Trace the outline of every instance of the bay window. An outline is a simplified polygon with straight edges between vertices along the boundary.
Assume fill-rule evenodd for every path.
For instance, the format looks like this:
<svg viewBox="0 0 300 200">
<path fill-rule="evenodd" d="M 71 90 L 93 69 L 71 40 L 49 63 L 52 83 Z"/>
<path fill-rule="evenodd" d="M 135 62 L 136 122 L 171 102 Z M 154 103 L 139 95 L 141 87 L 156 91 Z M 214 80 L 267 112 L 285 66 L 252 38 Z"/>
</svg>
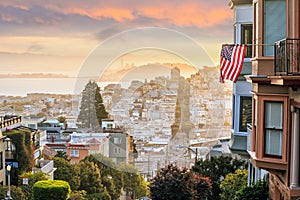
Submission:
<svg viewBox="0 0 300 200">
<path fill-rule="evenodd" d="M 282 157 L 282 153 L 283 125 L 283 102 L 279 101 L 278 102 L 274 101 L 265 101 L 264 106 L 265 111 L 264 116 L 264 130 L 265 136 L 264 134 L 265 147 L 264 152 L 265 156 L 278 157 Z"/>
<path fill-rule="evenodd" d="M 274 42 L 278 41 L 285 38 L 286 36 L 286 0 L 264 0 L 264 17 L 263 36 L 264 44 L 270 44 L 272 45 L 268 45 L 264 46 L 263 55 L 266 56 L 273 56 L 274 54 L 274 48 L 272 44 L 274 44 Z"/>
</svg>

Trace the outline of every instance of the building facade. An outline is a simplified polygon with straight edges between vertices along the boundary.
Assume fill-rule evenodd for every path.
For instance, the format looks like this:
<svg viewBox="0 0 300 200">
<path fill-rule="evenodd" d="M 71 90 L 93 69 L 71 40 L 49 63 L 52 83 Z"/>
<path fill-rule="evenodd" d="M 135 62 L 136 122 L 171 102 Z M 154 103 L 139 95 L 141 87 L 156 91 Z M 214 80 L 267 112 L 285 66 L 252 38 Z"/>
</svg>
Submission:
<svg viewBox="0 0 300 200">
<path fill-rule="evenodd" d="M 270 199 L 279 200 L 300 199 L 299 158 L 299 134 L 300 86 L 300 28 L 299 24 L 300 14 L 300 1 L 296 0 L 253 0 L 253 33 L 252 64 L 252 74 L 247 76 L 247 80 L 252 84 L 252 112 L 251 147 L 249 151 L 251 163 L 258 168 L 268 170 L 269 176 Z"/>
</svg>

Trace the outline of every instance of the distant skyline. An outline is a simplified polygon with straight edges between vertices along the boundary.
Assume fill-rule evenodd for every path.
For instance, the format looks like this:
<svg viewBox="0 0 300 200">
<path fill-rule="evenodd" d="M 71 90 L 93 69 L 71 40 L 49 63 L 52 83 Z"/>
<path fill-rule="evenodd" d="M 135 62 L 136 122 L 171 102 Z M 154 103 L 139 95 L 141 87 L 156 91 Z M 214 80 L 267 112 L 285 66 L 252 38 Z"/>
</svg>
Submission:
<svg viewBox="0 0 300 200">
<path fill-rule="evenodd" d="M 150 27 L 165 28 L 185 35 L 199 45 L 207 55 L 199 53 L 199 57 L 206 56 L 212 61 L 212 65 L 218 65 L 221 43 L 232 43 L 232 11 L 228 6 L 228 1 L 212 0 L 191 0 L 141 1 L 137 0 L 129 1 L 122 0 L 102 1 L 95 0 L 83 1 L 76 0 L 68 1 L 54 0 L 45 2 L 34 0 L 25 1 L 19 0 L 12 1 L 6 0 L 0 2 L 0 65 L 1 73 L 11 73 L 52 72 L 76 75 L 90 54 L 105 41 L 125 31 Z M 134 49 L 119 55 L 111 56 L 111 70 L 121 65 L 121 59 L 124 65 L 133 64 L 138 66 L 156 62 L 190 63 L 182 57 L 166 48 L 161 50 L 154 45 L 152 50 L 146 49 Z M 183 44 L 179 41 L 164 35 L 160 38 L 156 38 L 155 44 L 172 42 L 180 48 Z M 146 39 L 141 35 L 130 42 L 141 43 Z M 123 45 L 128 45 L 124 40 L 116 44 L 116 49 Z"/>
</svg>

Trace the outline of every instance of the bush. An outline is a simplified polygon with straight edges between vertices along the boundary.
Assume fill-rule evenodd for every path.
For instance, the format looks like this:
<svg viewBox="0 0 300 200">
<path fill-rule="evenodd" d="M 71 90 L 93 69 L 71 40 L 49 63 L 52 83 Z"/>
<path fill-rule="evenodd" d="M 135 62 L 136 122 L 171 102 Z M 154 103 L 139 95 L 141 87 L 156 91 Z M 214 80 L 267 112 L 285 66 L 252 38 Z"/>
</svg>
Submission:
<svg viewBox="0 0 300 200">
<path fill-rule="evenodd" d="M 249 186 L 239 191 L 238 190 L 237 199 L 240 200 L 246 199 L 249 200 L 263 200 L 268 199 L 269 194 L 268 193 L 269 189 L 266 181 L 262 180 L 261 180 L 257 182 L 252 184 Z"/>
<path fill-rule="evenodd" d="M 12 185 L 11 188 L 11 195 L 12 199 L 17 200 L 22 200 L 26 199 L 26 197 L 21 188 L 17 187 Z M 7 186 L 3 186 L 1 187 L 0 188 L 0 199 L 4 199 L 6 196 L 8 188 Z"/>
<path fill-rule="evenodd" d="M 71 191 L 70 189 L 70 185 L 65 181 L 59 180 L 42 180 L 44 181 L 39 181 L 34 184 L 33 189 L 33 199 L 36 200 L 46 200 L 44 199 L 51 200 L 66 200 L 68 197 Z"/>
<path fill-rule="evenodd" d="M 248 175 L 247 170 L 241 170 L 239 169 L 234 172 L 236 173 L 230 173 L 226 175 L 225 179 L 221 182 L 220 187 L 221 190 L 220 197 L 221 200 L 233 199 L 236 200 L 238 191 L 243 189 L 243 188 L 247 187 L 247 181 Z"/>
</svg>

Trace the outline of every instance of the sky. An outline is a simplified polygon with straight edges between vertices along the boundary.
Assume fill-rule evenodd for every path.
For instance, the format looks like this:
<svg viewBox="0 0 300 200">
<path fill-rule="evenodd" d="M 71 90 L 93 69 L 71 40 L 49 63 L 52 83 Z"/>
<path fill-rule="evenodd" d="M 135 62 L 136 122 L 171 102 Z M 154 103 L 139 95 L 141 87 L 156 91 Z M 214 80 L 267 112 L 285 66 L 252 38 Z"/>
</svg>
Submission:
<svg viewBox="0 0 300 200">
<path fill-rule="evenodd" d="M 152 62 L 185 62 L 199 66 L 203 65 L 218 65 L 221 46 L 222 43 L 231 43 L 233 36 L 232 25 L 233 13 L 228 4 L 228 0 L 154 0 L 150 1 L 132 0 L 112 0 L 108 1 L 100 0 L 53 0 L 49 1 L 31 0 L 0 0 L 0 73 L 41 72 L 50 72 L 77 75 L 89 67 L 114 69 L 126 65 L 145 65 Z M 94 61 L 93 56 L 101 59 Z"/>
</svg>

